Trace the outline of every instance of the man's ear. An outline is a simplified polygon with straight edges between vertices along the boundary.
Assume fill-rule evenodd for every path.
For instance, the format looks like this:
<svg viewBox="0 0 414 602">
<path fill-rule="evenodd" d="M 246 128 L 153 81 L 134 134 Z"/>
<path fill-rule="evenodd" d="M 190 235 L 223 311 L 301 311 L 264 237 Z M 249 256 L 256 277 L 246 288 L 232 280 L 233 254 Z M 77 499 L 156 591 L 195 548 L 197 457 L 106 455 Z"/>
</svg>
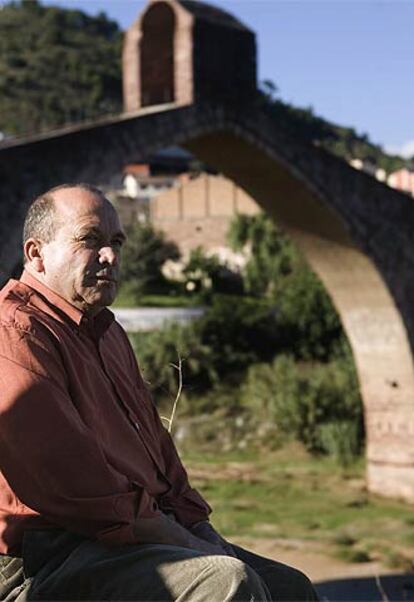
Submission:
<svg viewBox="0 0 414 602">
<path fill-rule="evenodd" d="M 42 242 L 34 238 L 30 238 L 25 242 L 23 250 L 27 266 L 31 266 L 34 271 L 38 273 L 44 272 L 44 266 L 42 248 Z"/>
</svg>

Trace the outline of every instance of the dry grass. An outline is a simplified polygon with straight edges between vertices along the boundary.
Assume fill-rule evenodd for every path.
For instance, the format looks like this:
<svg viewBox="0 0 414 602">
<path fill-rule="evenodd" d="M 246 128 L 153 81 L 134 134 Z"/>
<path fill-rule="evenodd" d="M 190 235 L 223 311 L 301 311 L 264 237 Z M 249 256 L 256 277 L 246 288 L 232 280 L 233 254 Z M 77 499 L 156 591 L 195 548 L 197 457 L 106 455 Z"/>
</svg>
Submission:
<svg viewBox="0 0 414 602">
<path fill-rule="evenodd" d="M 199 456 L 193 455 L 185 459 L 193 485 L 200 489 L 214 509 L 213 522 L 227 536 L 276 539 L 280 541 L 302 541 L 324 545 L 331 554 L 351 562 L 379 561 L 394 568 L 412 571 L 414 558 L 413 507 L 402 502 L 383 499 L 369 494 L 366 490 L 364 479 L 364 467 L 362 462 L 344 471 L 339 469 L 331 460 L 310 458 L 299 446 L 292 446 L 263 457 L 244 455 Z"/>
</svg>

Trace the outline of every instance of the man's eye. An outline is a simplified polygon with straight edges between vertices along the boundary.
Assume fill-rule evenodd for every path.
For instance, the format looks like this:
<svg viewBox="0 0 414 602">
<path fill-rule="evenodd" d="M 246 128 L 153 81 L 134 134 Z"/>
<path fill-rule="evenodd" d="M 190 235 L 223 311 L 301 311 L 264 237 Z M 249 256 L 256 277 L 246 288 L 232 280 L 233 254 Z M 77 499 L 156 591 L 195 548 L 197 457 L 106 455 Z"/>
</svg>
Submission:
<svg viewBox="0 0 414 602">
<path fill-rule="evenodd" d="M 87 234 L 89 235 L 83 235 L 85 236 L 81 237 L 80 241 L 86 244 L 94 244 L 97 242 L 98 238 L 97 236 L 92 234 Z"/>
</svg>

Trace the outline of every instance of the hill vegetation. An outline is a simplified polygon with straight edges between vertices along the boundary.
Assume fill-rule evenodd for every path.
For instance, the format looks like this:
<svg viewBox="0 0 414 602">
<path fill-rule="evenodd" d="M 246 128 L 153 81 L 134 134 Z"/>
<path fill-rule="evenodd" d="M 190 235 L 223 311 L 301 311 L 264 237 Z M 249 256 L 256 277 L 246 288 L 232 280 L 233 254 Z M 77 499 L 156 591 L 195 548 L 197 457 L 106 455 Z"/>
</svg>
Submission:
<svg viewBox="0 0 414 602">
<path fill-rule="evenodd" d="M 264 81 L 261 86 L 260 94 L 265 107 L 279 122 L 288 123 L 288 127 L 297 136 L 309 141 L 315 142 L 327 150 L 349 161 L 349 160 L 357 158 L 383 169 L 388 173 L 401 168 L 410 162 L 398 156 L 391 156 L 384 152 L 381 146 L 371 142 L 367 134 L 358 134 L 354 128 L 341 126 L 330 122 L 315 114 L 312 108 L 299 108 L 284 102 L 278 97 L 278 91 L 276 85 L 270 81 Z"/>
<path fill-rule="evenodd" d="M 121 57 L 122 33 L 117 23 L 108 19 L 104 12 L 93 18 L 82 11 L 42 6 L 39 0 L 20 0 L 4 4 L 0 13 L 0 132 L 9 136 L 27 134 L 122 111 L 122 90 Z M 299 109 L 283 102 L 277 97 L 277 88 L 272 82 L 264 81 L 261 87 L 261 98 L 267 108 L 277 118 L 282 117 L 296 135 L 320 144 L 328 150 L 346 159 L 359 158 L 373 163 L 389 172 L 401 167 L 406 163 L 402 158 L 388 156 L 379 145 L 372 144 L 366 134 L 360 135 L 352 128 L 335 125 L 314 114 L 313 109 Z"/>
<path fill-rule="evenodd" d="M 92 18 L 81 11 L 42 6 L 37 0 L 22 0 L 4 5 L 0 11 L 0 132 L 9 136 L 26 134 L 59 127 L 65 124 L 95 118 L 102 114 L 117 113 L 122 110 L 121 74 L 121 56 L 122 34 L 117 23 L 108 19 L 104 13 Z"/>
</svg>

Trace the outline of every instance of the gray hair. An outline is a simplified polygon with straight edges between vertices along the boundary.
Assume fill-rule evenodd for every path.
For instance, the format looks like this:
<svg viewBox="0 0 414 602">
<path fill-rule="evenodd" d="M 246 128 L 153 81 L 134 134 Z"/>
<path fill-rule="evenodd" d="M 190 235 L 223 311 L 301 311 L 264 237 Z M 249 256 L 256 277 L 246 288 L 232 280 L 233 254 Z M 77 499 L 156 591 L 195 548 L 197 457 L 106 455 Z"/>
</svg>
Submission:
<svg viewBox="0 0 414 602">
<path fill-rule="evenodd" d="M 98 188 L 92 185 L 85 183 L 67 183 L 55 187 L 40 195 L 31 203 L 27 212 L 23 229 L 23 245 L 30 238 L 34 238 L 44 243 L 48 243 L 53 240 L 62 221 L 58 218 L 54 197 L 54 193 L 62 189 L 75 188 L 81 189 L 92 193 L 100 197 L 105 198 L 103 192 Z"/>
</svg>

